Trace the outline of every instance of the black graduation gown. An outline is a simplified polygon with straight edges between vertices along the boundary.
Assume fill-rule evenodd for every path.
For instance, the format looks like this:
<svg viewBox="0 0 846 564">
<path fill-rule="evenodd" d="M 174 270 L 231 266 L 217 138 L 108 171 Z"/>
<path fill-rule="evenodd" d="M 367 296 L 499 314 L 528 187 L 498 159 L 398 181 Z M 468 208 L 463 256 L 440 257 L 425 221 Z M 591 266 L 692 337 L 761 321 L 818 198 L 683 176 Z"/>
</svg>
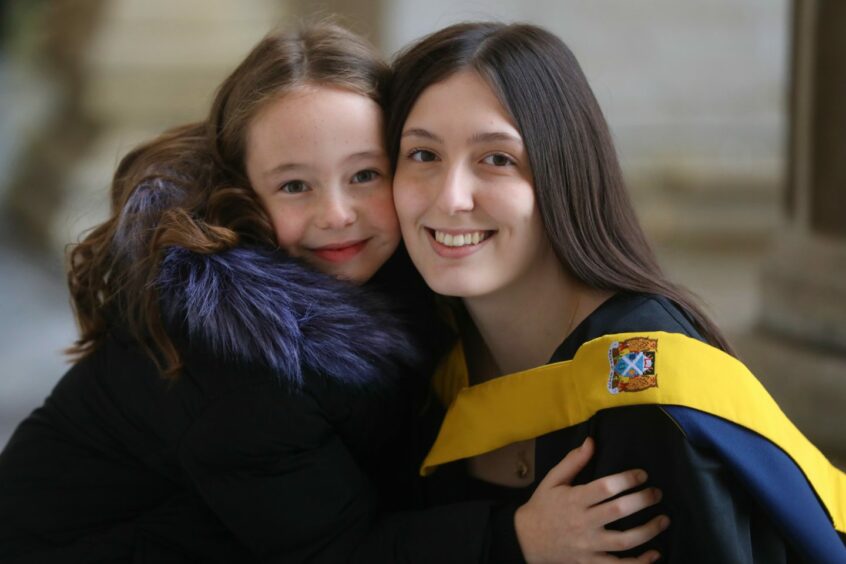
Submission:
<svg viewBox="0 0 846 564">
<path fill-rule="evenodd" d="M 574 483 L 585 483 L 610 474 L 633 468 L 644 468 L 649 474 L 648 486 L 660 487 L 664 494 L 661 503 L 611 525 L 621 529 L 644 523 L 658 514 L 668 514 L 672 520 L 670 528 L 645 545 L 619 555 L 637 555 L 651 548 L 659 549 L 665 562 L 692 563 L 776 563 L 800 561 L 768 516 L 738 483 L 724 463 L 714 453 L 693 446 L 670 417 L 657 404 L 602 410 L 587 421 L 537 437 L 535 445 L 535 484 L 525 488 L 500 487 L 471 478 L 466 473 L 463 459 L 444 465 L 422 480 L 424 495 L 431 505 L 476 499 L 494 499 L 505 503 L 494 510 L 492 537 L 497 547 L 491 561 L 523 562 L 514 531 L 513 514 L 518 506 L 528 500 L 536 485 L 570 450 L 579 446 L 588 435 L 596 440 L 596 453 L 588 465 Z M 663 331 L 701 338 L 684 314 L 664 297 L 619 292 L 600 306 L 563 341 L 550 359 L 550 363 L 570 360 L 582 344 L 602 335 L 643 331 Z M 436 400 L 430 402 L 425 418 L 425 442 L 432 443 L 445 413 L 443 406 Z"/>
</svg>

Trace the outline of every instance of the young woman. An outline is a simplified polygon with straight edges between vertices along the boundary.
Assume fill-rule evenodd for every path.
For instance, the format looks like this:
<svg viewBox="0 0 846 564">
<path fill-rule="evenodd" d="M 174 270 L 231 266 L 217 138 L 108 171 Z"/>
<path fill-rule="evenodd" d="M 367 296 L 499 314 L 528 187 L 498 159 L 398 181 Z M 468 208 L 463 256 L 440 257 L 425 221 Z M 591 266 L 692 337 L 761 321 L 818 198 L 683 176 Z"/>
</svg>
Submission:
<svg viewBox="0 0 846 564">
<path fill-rule="evenodd" d="M 113 215 L 71 251 L 69 283 L 82 336 L 72 350 L 79 358 L 42 406 L 21 424 L 0 457 L 0 560 L 37 562 L 150 561 L 418 562 L 494 560 L 500 551 L 490 525 L 501 505 L 491 502 L 465 503 L 428 511 L 384 515 L 385 508 L 404 505 L 385 498 L 404 485 L 397 474 L 404 460 L 403 441 L 415 387 L 427 381 L 438 346 L 425 288 L 397 249 L 400 237 L 391 196 L 390 163 L 383 145 L 381 103 L 388 68 L 361 39 L 334 25 L 318 25 L 266 37 L 220 87 L 207 122 L 176 129 L 128 154 L 119 166 L 112 187 Z M 587 509 L 566 498 L 574 491 L 599 503 L 642 481 L 639 473 L 631 470 L 573 489 L 565 476 L 550 485 L 549 505 L 525 510 L 548 525 L 535 548 L 556 557 L 567 542 L 594 542 L 559 531 L 562 519 L 582 519 Z M 584 530 L 598 534 L 611 515 L 628 514 L 652 503 L 655 497 L 637 494 L 598 504 L 608 515 L 584 520 Z M 653 524 L 617 534 L 631 546 L 639 545 L 658 531 Z M 590 443 L 561 463 L 564 472 L 576 472 L 591 455 Z M 653 560 L 657 553 L 649 551 L 639 561 Z"/>
<path fill-rule="evenodd" d="M 394 62 L 387 130 L 389 153 L 395 160 L 394 197 L 406 247 L 428 285 L 439 294 L 454 297 L 454 318 L 462 339 L 436 377 L 432 417 L 441 429 L 424 463 L 428 494 L 434 504 L 485 497 L 510 501 L 514 518 L 500 520 L 496 536 L 514 535 L 527 560 L 544 560 L 532 547 L 542 526 L 525 510 L 544 503 L 538 484 L 562 455 L 589 437 L 596 438 L 596 454 L 576 483 L 632 466 L 643 468 L 665 495 L 663 502 L 613 525 L 626 528 L 666 511 L 674 524 L 650 543 L 670 562 L 846 562 L 846 551 L 836 531 L 846 531 L 846 480 L 785 418 L 753 377 L 733 357 L 724 337 L 684 291 L 664 277 L 634 216 L 606 123 L 576 59 L 558 38 L 537 26 L 472 23 L 448 27 L 407 48 Z M 579 559 L 626 548 L 610 542 L 572 549 Z"/>
</svg>

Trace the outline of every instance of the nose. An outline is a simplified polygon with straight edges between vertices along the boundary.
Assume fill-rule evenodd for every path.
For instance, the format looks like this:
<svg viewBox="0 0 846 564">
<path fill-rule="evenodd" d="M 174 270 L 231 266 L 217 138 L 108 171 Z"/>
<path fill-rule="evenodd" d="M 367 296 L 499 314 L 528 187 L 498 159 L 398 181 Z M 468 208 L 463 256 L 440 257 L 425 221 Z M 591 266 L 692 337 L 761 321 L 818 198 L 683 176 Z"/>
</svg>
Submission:
<svg viewBox="0 0 846 564">
<path fill-rule="evenodd" d="M 335 189 L 327 191 L 319 203 L 319 208 L 315 222 L 318 228 L 325 229 L 338 230 L 353 224 L 357 218 L 357 213 L 353 199 L 351 198 L 340 189 Z"/>
<path fill-rule="evenodd" d="M 455 166 L 448 170 L 443 180 L 443 184 L 438 195 L 437 204 L 440 209 L 449 215 L 454 215 L 463 212 L 470 211 L 474 208 L 473 179 L 472 175 L 461 166 Z"/>
</svg>

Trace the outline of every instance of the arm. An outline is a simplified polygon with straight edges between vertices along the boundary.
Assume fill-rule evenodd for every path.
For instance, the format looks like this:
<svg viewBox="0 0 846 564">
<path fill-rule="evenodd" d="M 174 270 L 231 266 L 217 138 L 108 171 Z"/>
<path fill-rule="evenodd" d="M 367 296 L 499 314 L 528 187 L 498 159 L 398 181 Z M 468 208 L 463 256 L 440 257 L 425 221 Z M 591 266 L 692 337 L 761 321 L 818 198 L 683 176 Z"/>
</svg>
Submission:
<svg viewBox="0 0 846 564">
<path fill-rule="evenodd" d="M 312 399 L 305 395 L 294 397 L 278 386 L 262 386 L 225 397 L 207 407 L 183 438 L 180 449 L 180 459 L 187 474 L 206 503 L 238 540 L 262 561 L 301 561 L 334 562 L 343 561 L 369 527 L 374 509 L 370 487 L 365 477 Z"/>
<path fill-rule="evenodd" d="M 307 395 L 292 401 L 284 391 L 268 387 L 230 395 L 205 409 L 181 442 L 180 461 L 201 497 L 231 533 L 257 557 L 264 562 L 399 562 L 413 563 L 485 561 L 490 540 L 489 520 L 495 505 L 490 502 L 471 502 L 419 511 L 405 511 L 377 516 L 377 496 L 370 482 L 337 433 Z"/>
<path fill-rule="evenodd" d="M 657 502 L 655 489 L 648 489 L 630 494 L 623 493 L 644 483 L 646 477 L 643 471 L 635 470 L 604 477 L 583 486 L 571 486 L 570 482 L 592 457 L 594 444 L 589 438 L 581 447 L 572 451 L 545 477 L 530 500 L 518 508 L 512 505 L 483 501 L 452 504 L 423 511 L 389 515 L 373 529 L 358 553 L 363 556 L 362 561 L 422 562 L 489 562 L 493 563 L 544 562 L 623 562 L 607 555 L 605 551 L 637 547 L 666 528 L 666 517 L 662 516 L 627 531 L 607 531 L 604 525 Z M 657 552 L 640 550 L 640 557 L 623 560 L 627 562 L 654 562 L 659 556 Z"/>
<path fill-rule="evenodd" d="M 515 535 L 507 530 L 501 538 L 496 531 L 514 524 L 513 508 L 482 501 L 390 514 L 376 518 L 376 495 L 369 481 L 329 423 L 305 395 L 294 401 L 280 388 L 270 387 L 232 394 L 208 407 L 184 437 L 179 454 L 182 464 L 202 498 L 234 536 L 262 561 L 363 562 L 497 562 L 520 554 Z M 570 488 L 564 484 L 590 458 L 591 452 L 582 452 L 582 459 L 573 458 L 541 488 L 533 506 L 521 510 L 532 536 L 519 539 L 521 546 L 534 556 L 538 547 L 559 556 L 571 539 L 588 539 L 579 546 L 590 548 L 612 536 L 589 538 L 583 533 L 598 530 L 611 519 L 607 514 L 594 518 L 588 525 L 562 529 L 574 520 L 580 525 L 581 516 L 608 495 L 580 487 Z M 655 534 L 656 520 L 627 537 L 632 547 Z M 625 507 L 626 495 L 613 502 L 628 513 L 652 502 L 644 499 Z M 568 498 L 565 491 L 576 490 L 580 495 Z M 539 522 L 547 526 L 533 532 Z M 651 561 L 650 554 L 640 560 Z"/>
</svg>

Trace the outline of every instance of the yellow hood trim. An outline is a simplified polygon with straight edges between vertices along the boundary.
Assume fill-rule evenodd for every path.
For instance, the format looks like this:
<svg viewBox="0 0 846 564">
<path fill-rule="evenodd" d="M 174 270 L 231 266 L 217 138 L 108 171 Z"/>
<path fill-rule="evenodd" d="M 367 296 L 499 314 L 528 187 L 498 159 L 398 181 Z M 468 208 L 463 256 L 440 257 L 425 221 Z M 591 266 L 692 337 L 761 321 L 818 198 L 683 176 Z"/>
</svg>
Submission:
<svg viewBox="0 0 846 564">
<path fill-rule="evenodd" d="M 661 332 L 639 332 L 603 336 L 583 344 L 572 360 L 551 364 L 504 376 L 469 387 L 464 354 L 460 342 L 441 365 L 434 378 L 435 392 L 448 409 L 437 438 L 421 466 L 421 475 L 428 475 L 439 465 L 489 452 L 511 443 L 530 439 L 584 422 L 603 409 L 644 404 L 677 405 L 696 409 L 725 419 L 758 433 L 785 451 L 799 466 L 828 510 L 838 531 L 846 532 L 846 475 L 834 467 L 825 457 L 789 420 L 761 384 L 741 362 L 721 350 L 684 335 Z M 641 338 L 657 340 L 657 349 L 654 356 L 655 386 L 635 391 L 609 392 L 609 351 L 614 344 Z"/>
</svg>

